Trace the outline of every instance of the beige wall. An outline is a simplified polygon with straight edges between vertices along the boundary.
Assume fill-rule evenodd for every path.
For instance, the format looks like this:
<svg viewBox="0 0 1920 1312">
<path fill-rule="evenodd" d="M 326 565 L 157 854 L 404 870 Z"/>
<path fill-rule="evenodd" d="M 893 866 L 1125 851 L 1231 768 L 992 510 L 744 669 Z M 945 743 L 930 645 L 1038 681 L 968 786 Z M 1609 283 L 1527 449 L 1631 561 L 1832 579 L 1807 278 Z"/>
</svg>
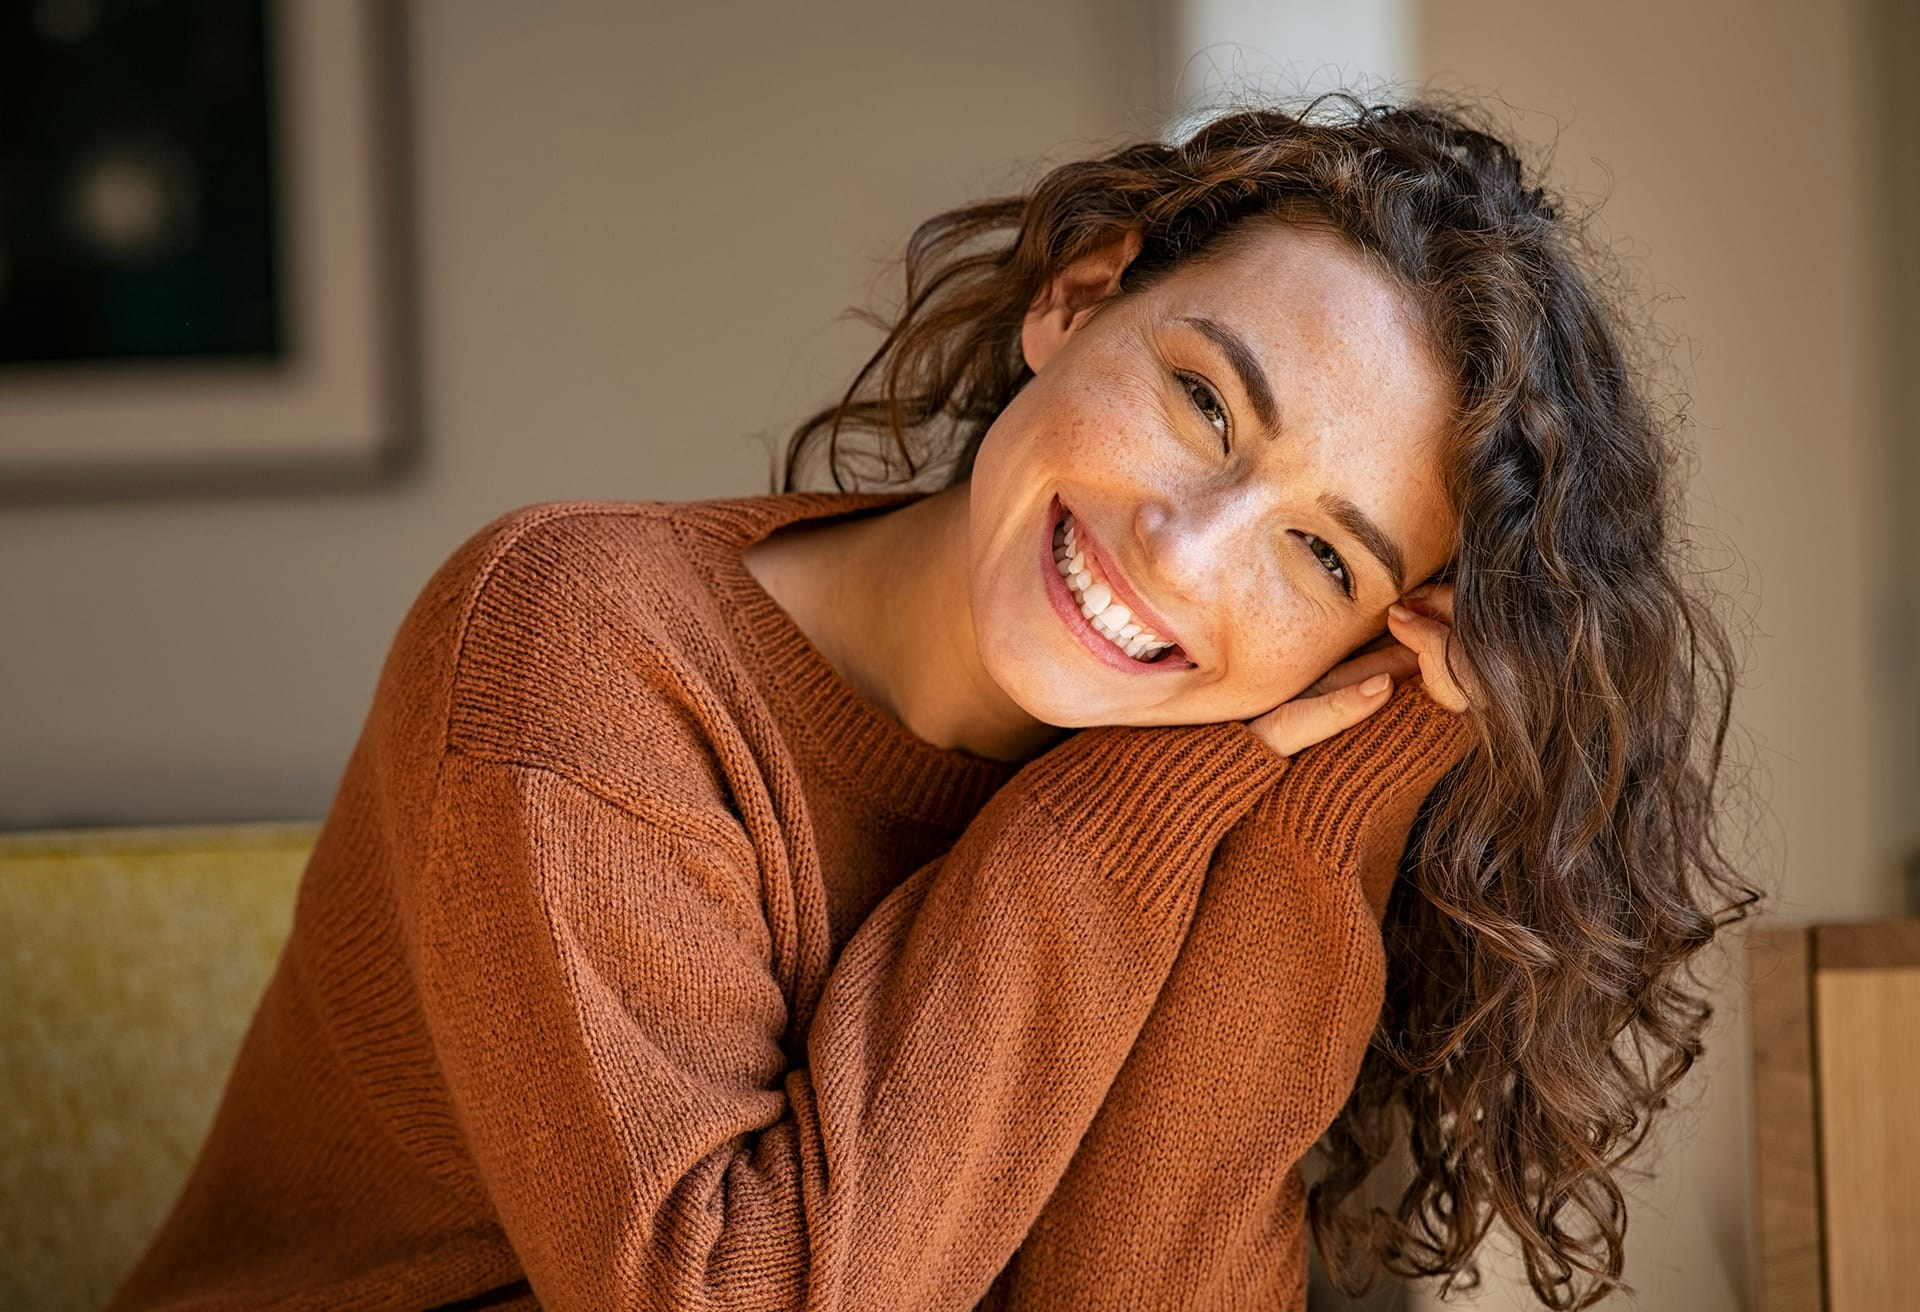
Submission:
<svg viewBox="0 0 1920 1312">
<path fill-rule="evenodd" d="M 1772 912 L 1791 919 L 1879 916 L 1895 910 L 1895 858 L 1916 810 L 1909 717 L 1914 680 L 1889 621 L 1914 583 L 1914 562 L 1896 553 L 1883 337 L 1891 303 L 1875 212 L 1874 69 L 1861 3 L 1622 0 L 1606 5 L 1541 5 L 1528 0 L 1427 0 L 1419 7 L 1422 72 L 1441 88 L 1499 92 L 1533 141 L 1553 146 L 1557 174 L 1590 196 L 1607 195 L 1600 222 L 1651 292 L 1688 375 L 1699 462 L 1692 490 L 1703 543 L 1754 616 L 1736 713 L 1774 821 L 1761 833 L 1728 837 L 1784 895 Z M 1646 1159 L 1658 1176 L 1632 1193 L 1626 1274 L 1643 1309 L 1718 1312 L 1750 1307 L 1748 1054 L 1737 956 L 1720 969 L 1714 1032 L 1692 1085 L 1693 1101 Z M 1490 1266 L 1487 1295 L 1461 1307 L 1531 1307 L 1517 1264 Z"/>
<path fill-rule="evenodd" d="M 670 499 L 767 491 L 769 452 L 795 420 L 836 393 L 875 337 L 834 317 L 858 302 L 916 222 L 944 207 L 1019 184 L 1021 160 L 1078 152 L 1121 131 L 1156 132 L 1159 75 L 1147 5 L 1090 0 L 905 7 L 872 0 L 712 6 L 418 0 L 412 26 L 426 456 L 416 477 L 378 492 L 12 508 L 0 511 L 0 827 L 316 818 L 326 811 L 395 626 L 432 569 L 459 541 L 497 513 L 529 501 L 578 497 Z"/>
</svg>

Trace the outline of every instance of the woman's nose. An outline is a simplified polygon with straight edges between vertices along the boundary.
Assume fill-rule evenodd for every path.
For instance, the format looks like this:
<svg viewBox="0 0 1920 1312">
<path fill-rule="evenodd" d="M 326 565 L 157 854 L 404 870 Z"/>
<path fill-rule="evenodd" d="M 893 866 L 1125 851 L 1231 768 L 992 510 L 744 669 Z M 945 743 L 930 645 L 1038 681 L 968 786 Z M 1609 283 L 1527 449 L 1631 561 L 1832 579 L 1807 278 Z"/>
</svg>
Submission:
<svg viewBox="0 0 1920 1312">
<path fill-rule="evenodd" d="M 1194 607 L 1218 593 L 1222 571 L 1249 566 L 1233 564 L 1235 556 L 1246 554 L 1233 546 L 1234 521 L 1210 502 L 1198 497 L 1177 506 L 1161 500 L 1142 501 L 1136 516 L 1137 556 L 1146 575 L 1138 585 L 1151 588 L 1172 601 Z"/>
</svg>

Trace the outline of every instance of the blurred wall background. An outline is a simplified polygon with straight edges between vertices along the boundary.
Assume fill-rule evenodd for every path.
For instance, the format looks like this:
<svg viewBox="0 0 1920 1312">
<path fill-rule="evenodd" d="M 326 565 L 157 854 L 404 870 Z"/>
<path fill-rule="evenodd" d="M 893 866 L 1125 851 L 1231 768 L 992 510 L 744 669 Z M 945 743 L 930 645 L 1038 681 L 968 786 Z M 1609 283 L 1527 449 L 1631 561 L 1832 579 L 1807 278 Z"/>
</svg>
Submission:
<svg viewBox="0 0 1920 1312">
<path fill-rule="evenodd" d="M 421 0 L 408 4 L 424 457 L 406 481 L 374 491 L 10 506 L 0 511 L 0 613 L 11 617 L 0 666 L 0 828 L 317 816 L 324 811 L 370 699 L 380 659 L 409 602 L 441 558 L 494 515 L 525 502 L 562 498 L 676 499 L 768 490 L 769 459 L 789 426 L 840 389 L 876 339 L 840 313 L 898 290 L 884 275 L 915 222 L 963 199 L 1023 185 L 1033 156 L 1077 154 L 1121 133 L 1157 130 L 1153 11 L 1094 0 L 918 6 L 835 0 L 823 9 L 766 3 L 723 7 Z"/>
<path fill-rule="evenodd" d="M 1851 918 L 1895 911 L 1899 864 L 1920 834 L 1916 720 L 1913 407 L 1916 276 L 1894 218 L 1913 199 L 1915 115 L 1891 89 L 1897 0 L 1541 6 L 1514 0 L 1414 0 L 1346 6 L 989 0 L 963 7 L 866 3 L 695 7 L 412 0 L 408 18 L 425 458 L 407 480 L 372 491 L 24 505 L 0 511 L 0 828 L 320 817 L 366 710 L 387 641 L 419 586 L 456 543 L 506 508 L 552 498 L 674 499 L 761 492 L 790 424 L 833 395 L 876 338 L 839 312 L 898 294 L 889 265 L 916 221 L 962 200 L 1018 188 L 1041 166 L 1160 131 L 1167 116 L 1239 85 L 1288 92 L 1357 75 L 1500 95 L 1535 148 L 1552 146 L 1556 180 L 1606 202 L 1601 221 L 1679 341 L 1700 458 L 1692 491 L 1709 561 L 1753 614 L 1739 720 L 1772 820 L 1746 841 L 1787 918 Z M 1646 1308 L 1737 1309 L 1751 1302 L 1747 1059 L 1737 960 L 1727 962 L 1713 1043 L 1693 1085 L 1697 1103 L 1654 1155 L 1661 1175 L 1636 1191 L 1627 1272 Z M 1518 1270 L 1492 1262 L 1478 1308 L 1525 1307 Z"/>
</svg>

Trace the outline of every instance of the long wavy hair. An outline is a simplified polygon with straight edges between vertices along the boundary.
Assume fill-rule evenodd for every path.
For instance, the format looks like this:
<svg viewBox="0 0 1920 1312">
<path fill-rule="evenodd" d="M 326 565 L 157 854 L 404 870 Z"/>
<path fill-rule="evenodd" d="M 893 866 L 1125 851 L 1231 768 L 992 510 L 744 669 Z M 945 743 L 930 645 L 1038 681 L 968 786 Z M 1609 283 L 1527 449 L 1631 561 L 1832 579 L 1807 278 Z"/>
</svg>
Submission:
<svg viewBox="0 0 1920 1312">
<path fill-rule="evenodd" d="M 1413 827 L 1383 924 L 1389 976 L 1377 1030 L 1347 1104 L 1319 1142 L 1326 1168 L 1308 1192 L 1309 1225 L 1328 1275 L 1350 1295 L 1371 1289 L 1379 1268 L 1473 1289 L 1481 1279 L 1473 1257 L 1495 1218 L 1518 1240 L 1531 1286 L 1546 1307 L 1576 1310 L 1623 1289 L 1625 1199 L 1616 1177 L 1697 1057 L 1712 1009 L 1692 959 L 1761 900 L 1715 839 L 1736 666 L 1734 646 L 1683 554 L 1680 407 L 1662 410 L 1643 332 L 1631 331 L 1606 280 L 1617 272 L 1560 195 L 1536 183 L 1475 106 L 1427 98 L 1389 106 L 1335 91 L 1297 108 L 1237 108 L 1176 143 L 1142 142 L 1050 169 L 1026 193 L 981 201 L 934 216 L 914 230 L 904 255 L 905 298 L 893 318 L 856 312 L 886 335 L 838 400 L 802 423 L 789 439 L 780 490 L 792 490 L 808 454 L 824 440 L 835 485 L 844 489 L 842 432 L 876 436 L 881 483 L 915 481 L 922 466 L 951 463 L 945 487 L 969 476 L 983 434 L 1028 379 L 1019 336 L 1028 307 L 1061 267 L 1130 227 L 1144 236 L 1119 295 L 1231 249 L 1263 218 L 1338 231 L 1400 287 L 1458 393 L 1442 478 L 1459 520 L 1450 660 L 1481 688 L 1477 746 L 1428 796 Z M 1360 1188 L 1393 1149 L 1403 1121 L 1411 1177 L 1392 1212 L 1370 1205 Z"/>
</svg>

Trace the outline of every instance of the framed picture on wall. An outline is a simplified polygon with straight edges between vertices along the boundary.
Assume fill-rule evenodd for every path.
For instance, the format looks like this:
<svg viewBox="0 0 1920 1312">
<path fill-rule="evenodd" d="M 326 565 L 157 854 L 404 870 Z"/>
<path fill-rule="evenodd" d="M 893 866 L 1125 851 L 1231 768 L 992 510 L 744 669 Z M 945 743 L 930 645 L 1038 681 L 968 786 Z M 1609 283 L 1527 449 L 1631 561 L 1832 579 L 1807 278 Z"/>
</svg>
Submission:
<svg viewBox="0 0 1920 1312">
<path fill-rule="evenodd" d="M 14 501 L 369 482 L 399 470 L 417 442 L 404 91 L 404 9 L 378 0 L 29 0 L 0 17 L 0 499 Z"/>
</svg>

